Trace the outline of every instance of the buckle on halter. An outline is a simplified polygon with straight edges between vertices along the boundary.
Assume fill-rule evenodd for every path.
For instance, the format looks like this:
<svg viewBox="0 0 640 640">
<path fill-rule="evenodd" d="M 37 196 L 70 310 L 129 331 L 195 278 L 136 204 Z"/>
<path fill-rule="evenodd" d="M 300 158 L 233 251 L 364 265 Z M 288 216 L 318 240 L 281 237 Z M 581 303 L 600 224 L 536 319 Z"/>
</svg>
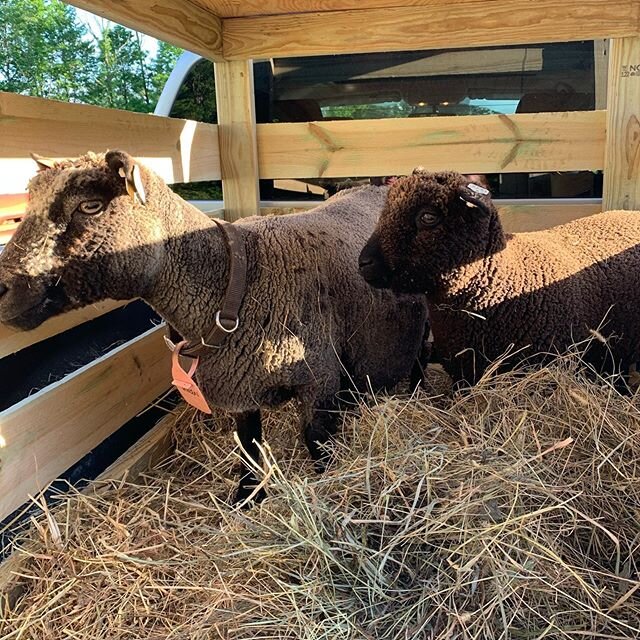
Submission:
<svg viewBox="0 0 640 640">
<path fill-rule="evenodd" d="M 236 317 L 234 325 L 232 328 L 228 329 L 221 324 L 220 311 L 217 311 L 215 318 L 215 322 L 217 327 L 225 333 L 230 334 L 234 332 L 238 329 L 239 325 L 239 317 Z"/>
</svg>

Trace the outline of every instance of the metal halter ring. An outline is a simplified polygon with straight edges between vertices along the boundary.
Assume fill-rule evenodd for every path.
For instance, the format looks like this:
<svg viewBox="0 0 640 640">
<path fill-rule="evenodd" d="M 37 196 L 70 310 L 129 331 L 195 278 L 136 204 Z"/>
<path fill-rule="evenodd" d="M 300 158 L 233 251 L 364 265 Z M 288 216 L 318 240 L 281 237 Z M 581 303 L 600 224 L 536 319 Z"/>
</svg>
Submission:
<svg viewBox="0 0 640 640">
<path fill-rule="evenodd" d="M 226 333 L 230 334 L 234 332 L 238 329 L 239 325 L 239 317 L 236 317 L 234 326 L 230 329 L 225 328 L 222 324 L 220 318 L 220 311 L 217 311 L 215 318 L 215 322 L 217 327 Z"/>
</svg>

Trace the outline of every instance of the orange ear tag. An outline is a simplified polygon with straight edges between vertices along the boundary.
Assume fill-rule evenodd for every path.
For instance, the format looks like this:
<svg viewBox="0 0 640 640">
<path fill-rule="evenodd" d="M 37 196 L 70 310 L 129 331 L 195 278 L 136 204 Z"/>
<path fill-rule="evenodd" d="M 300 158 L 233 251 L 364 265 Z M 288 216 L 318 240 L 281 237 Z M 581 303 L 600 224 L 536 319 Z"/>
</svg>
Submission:
<svg viewBox="0 0 640 640">
<path fill-rule="evenodd" d="M 199 362 L 198 358 L 194 358 L 188 373 L 182 367 L 179 360 L 180 349 L 187 343 L 183 341 L 175 346 L 172 355 L 172 368 L 173 384 L 178 390 L 186 402 L 199 410 L 209 414 L 212 413 L 202 393 L 193 378 L 195 372 Z"/>
</svg>

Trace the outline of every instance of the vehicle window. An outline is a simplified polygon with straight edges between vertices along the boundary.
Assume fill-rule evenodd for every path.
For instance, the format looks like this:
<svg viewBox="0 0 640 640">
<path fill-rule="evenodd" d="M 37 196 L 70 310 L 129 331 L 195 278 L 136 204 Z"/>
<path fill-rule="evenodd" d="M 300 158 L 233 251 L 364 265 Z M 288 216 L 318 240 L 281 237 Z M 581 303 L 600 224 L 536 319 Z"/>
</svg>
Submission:
<svg viewBox="0 0 640 640">
<path fill-rule="evenodd" d="M 589 110 L 605 107 L 606 59 L 602 41 L 581 41 L 569 43 L 546 43 L 504 47 L 363 54 L 276 59 L 254 63 L 256 119 L 258 123 L 384 118 L 403 118 Z M 578 197 L 601 197 L 602 172 L 569 172 L 553 174 L 498 174 L 487 176 L 495 196 L 506 198 Z M 191 70 L 180 89 L 170 115 L 216 123 L 214 63 L 201 59 Z M 366 176 L 340 179 L 260 180 L 261 198 L 265 200 L 319 199 L 346 185 L 371 179 Z M 194 183 L 185 193 L 205 200 L 208 194 L 219 193 L 219 185 L 209 185 L 204 191 Z M 379 182 L 385 177 L 373 177 Z"/>
<path fill-rule="evenodd" d="M 450 50 L 384 53 L 280 59 L 273 60 L 273 101 L 272 122 L 299 122 L 302 115 L 318 119 L 386 118 L 552 111 L 589 110 L 595 107 L 594 41 L 576 42 Z"/>
</svg>

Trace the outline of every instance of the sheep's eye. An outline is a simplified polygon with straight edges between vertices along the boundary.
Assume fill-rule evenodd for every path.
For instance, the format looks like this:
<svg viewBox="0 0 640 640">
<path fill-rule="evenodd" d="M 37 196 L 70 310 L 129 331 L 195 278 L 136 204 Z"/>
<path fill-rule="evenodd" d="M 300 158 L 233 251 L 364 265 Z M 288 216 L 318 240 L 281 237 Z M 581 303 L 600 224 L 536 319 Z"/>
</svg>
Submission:
<svg viewBox="0 0 640 640">
<path fill-rule="evenodd" d="M 438 225 L 440 221 L 440 217 L 434 213 L 430 211 L 424 211 L 419 214 L 417 220 L 417 224 L 419 228 L 432 228 Z"/>
<path fill-rule="evenodd" d="M 79 204 L 78 210 L 85 214 L 90 215 L 95 215 L 101 212 L 104 208 L 104 203 L 100 200 L 87 200 L 89 201 L 84 201 Z"/>
</svg>

